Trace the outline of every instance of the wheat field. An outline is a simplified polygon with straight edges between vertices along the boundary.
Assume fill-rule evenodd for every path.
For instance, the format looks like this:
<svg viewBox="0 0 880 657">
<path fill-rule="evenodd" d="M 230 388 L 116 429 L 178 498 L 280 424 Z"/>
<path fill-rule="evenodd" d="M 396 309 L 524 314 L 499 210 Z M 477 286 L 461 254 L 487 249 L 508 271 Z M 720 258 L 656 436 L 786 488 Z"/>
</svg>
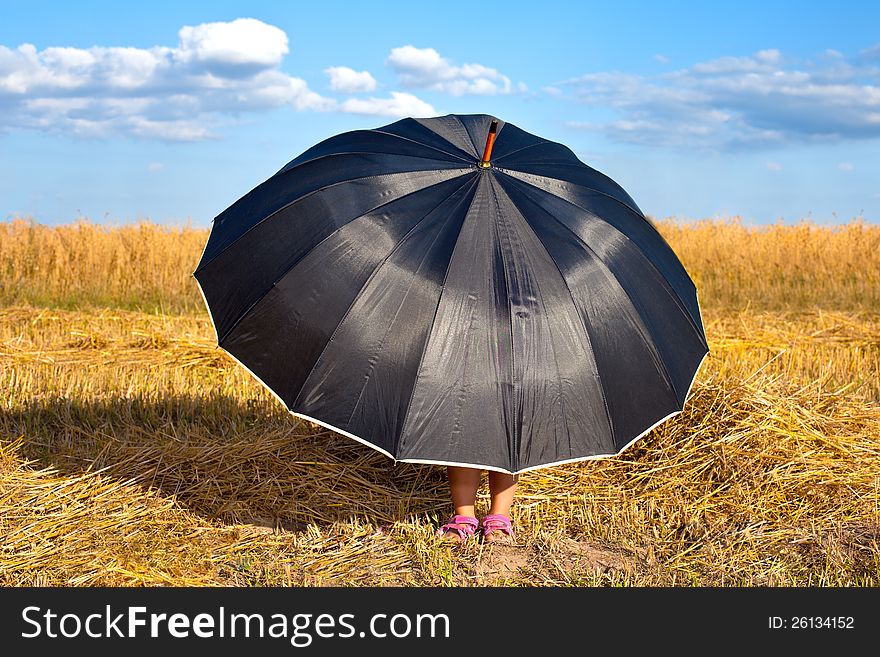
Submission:
<svg viewBox="0 0 880 657">
<path fill-rule="evenodd" d="M 666 220 L 656 224 L 697 283 L 710 350 L 684 410 L 617 457 L 524 473 L 514 512 L 518 544 L 449 546 L 433 538 L 433 529 L 450 511 L 443 468 L 394 462 L 358 443 L 291 416 L 246 372 L 216 347 L 213 331 L 192 274 L 207 237 L 207 229 L 140 224 L 116 227 L 82 221 L 57 228 L 17 219 L 0 226 L 0 585 L 244 585 L 791 586 L 878 586 L 880 577 L 880 227 L 859 221 L 829 228 L 809 223 L 752 228 L 735 219 L 682 223 Z"/>
</svg>

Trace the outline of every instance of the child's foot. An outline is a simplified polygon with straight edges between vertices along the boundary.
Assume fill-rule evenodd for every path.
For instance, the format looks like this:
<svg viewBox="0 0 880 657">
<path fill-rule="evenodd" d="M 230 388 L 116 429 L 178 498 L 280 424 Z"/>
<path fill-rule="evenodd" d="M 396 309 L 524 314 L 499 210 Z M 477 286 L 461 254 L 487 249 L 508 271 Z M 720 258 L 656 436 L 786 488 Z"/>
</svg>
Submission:
<svg viewBox="0 0 880 657">
<path fill-rule="evenodd" d="M 459 515 L 454 515 L 451 521 L 441 526 L 437 531 L 437 536 L 442 538 L 447 541 L 459 542 L 463 542 L 474 535 L 479 525 L 479 521 L 474 517 Z"/>
<path fill-rule="evenodd" d="M 482 534 L 484 542 L 495 542 L 505 544 L 510 544 L 514 543 L 514 537 L 511 520 L 508 516 L 500 514 L 491 514 L 484 516 L 482 522 Z"/>
</svg>

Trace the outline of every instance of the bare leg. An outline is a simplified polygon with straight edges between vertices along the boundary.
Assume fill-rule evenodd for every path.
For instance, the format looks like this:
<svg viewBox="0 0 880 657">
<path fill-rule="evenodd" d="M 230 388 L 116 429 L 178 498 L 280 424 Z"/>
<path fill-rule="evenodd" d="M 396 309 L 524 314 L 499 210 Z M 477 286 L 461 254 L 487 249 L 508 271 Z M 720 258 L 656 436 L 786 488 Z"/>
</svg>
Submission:
<svg viewBox="0 0 880 657">
<path fill-rule="evenodd" d="M 447 473 L 455 514 L 471 517 L 475 517 L 475 500 L 481 477 L 481 470 L 473 468 L 454 466 L 448 466 Z"/>
<path fill-rule="evenodd" d="M 489 478 L 490 496 L 491 500 L 490 515 L 501 515 L 509 517 L 519 476 L 493 471 L 489 471 Z M 513 543 L 513 537 L 501 529 L 487 529 L 483 539 L 490 542 Z"/>
<path fill-rule="evenodd" d="M 491 503 L 490 514 L 498 514 L 509 516 L 515 493 L 518 479 L 518 475 L 513 475 L 495 471 L 489 471 L 489 483 Z"/>
</svg>

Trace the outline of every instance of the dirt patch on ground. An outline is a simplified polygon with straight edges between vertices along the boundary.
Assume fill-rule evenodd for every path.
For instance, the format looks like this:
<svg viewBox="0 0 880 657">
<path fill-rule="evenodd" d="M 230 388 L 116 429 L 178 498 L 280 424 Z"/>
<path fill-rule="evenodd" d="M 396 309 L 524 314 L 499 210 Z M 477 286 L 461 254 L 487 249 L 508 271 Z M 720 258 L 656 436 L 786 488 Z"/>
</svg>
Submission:
<svg viewBox="0 0 880 657">
<path fill-rule="evenodd" d="M 564 573 L 571 575 L 584 574 L 589 572 L 600 574 L 611 571 L 632 572 L 637 570 L 639 558 L 624 551 L 612 549 L 597 542 L 567 538 L 561 538 L 549 544 L 542 541 L 534 541 L 527 544 L 508 545 L 500 544 L 484 545 L 474 569 L 477 576 L 488 580 L 520 577 L 525 574 L 549 569 L 557 575 Z"/>
<path fill-rule="evenodd" d="M 476 573 L 483 577 L 496 577 L 505 578 L 518 576 L 529 565 L 531 553 L 525 546 L 497 544 L 485 546 L 476 565 Z"/>
<path fill-rule="evenodd" d="M 597 570 L 601 572 L 612 570 L 626 571 L 635 568 L 636 560 L 633 556 L 624 554 L 604 546 L 596 542 L 563 538 L 557 544 L 558 553 L 554 555 L 558 564 L 563 570 L 581 572 L 588 570 Z"/>
</svg>

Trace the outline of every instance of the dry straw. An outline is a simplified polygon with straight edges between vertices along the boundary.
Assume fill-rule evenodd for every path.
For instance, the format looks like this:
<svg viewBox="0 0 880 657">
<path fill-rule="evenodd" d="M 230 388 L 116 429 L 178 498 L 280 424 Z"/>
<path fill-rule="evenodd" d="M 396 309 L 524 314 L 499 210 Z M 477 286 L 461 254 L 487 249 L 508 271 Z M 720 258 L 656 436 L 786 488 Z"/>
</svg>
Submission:
<svg viewBox="0 0 880 657">
<path fill-rule="evenodd" d="M 202 313 L 204 304 L 189 274 L 195 269 L 209 231 L 186 226 L 163 226 L 146 221 L 116 227 L 92 223 L 84 218 L 70 225 L 50 227 L 23 218 L 0 224 L 0 305 L 25 304 L 66 308 L 103 307 L 138 309 L 148 312 Z M 832 310 L 877 309 L 880 305 L 880 227 L 857 219 L 841 226 L 821 226 L 805 221 L 796 225 L 746 226 L 739 218 L 680 223 L 668 219 L 657 223 L 658 228 L 681 258 L 698 284 L 702 304 L 707 309 L 755 308 L 778 309 L 820 308 Z"/>
<path fill-rule="evenodd" d="M 193 231 L 191 245 L 173 247 L 175 232 L 149 226 L 137 228 L 167 250 L 124 284 L 111 274 L 126 228 L 74 234 L 117 254 L 83 263 L 79 282 L 66 282 L 58 270 L 43 287 L 33 273 L 3 292 L 7 306 L 0 311 L 0 584 L 101 585 L 471 584 L 564 585 L 880 585 L 880 314 L 863 299 L 877 299 L 878 257 L 852 242 L 850 256 L 843 248 L 848 230 L 876 240 L 876 229 L 857 225 L 808 238 L 841 248 L 819 287 L 837 292 L 844 310 L 810 306 L 787 271 L 766 283 L 775 262 L 797 262 L 802 244 L 746 266 L 735 265 L 729 240 L 746 228 L 717 222 L 691 226 L 661 225 L 701 286 L 711 351 L 684 411 L 618 457 L 524 474 L 515 519 L 520 530 L 518 546 L 448 548 L 431 537 L 437 521 L 449 512 L 442 468 L 394 463 L 359 444 L 291 416 L 243 370 L 215 347 L 209 319 L 197 306 L 182 315 L 188 304 L 162 297 L 164 286 L 184 285 L 205 234 Z M 30 252 L 43 271 L 56 271 L 43 246 L 65 235 L 67 252 L 84 254 L 92 248 L 60 230 L 14 224 L 0 232 L 0 260 L 11 268 L 23 252 L 21 237 L 33 229 Z M 772 253 L 785 242 L 785 228 L 749 233 L 748 253 Z M 713 279 L 712 267 L 694 254 L 701 240 L 738 279 Z M 739 309 L 735 299 L 751 299 L 753 308 Z M 852 275 L 857 258 L 864 271 Z"/>
</svg>

